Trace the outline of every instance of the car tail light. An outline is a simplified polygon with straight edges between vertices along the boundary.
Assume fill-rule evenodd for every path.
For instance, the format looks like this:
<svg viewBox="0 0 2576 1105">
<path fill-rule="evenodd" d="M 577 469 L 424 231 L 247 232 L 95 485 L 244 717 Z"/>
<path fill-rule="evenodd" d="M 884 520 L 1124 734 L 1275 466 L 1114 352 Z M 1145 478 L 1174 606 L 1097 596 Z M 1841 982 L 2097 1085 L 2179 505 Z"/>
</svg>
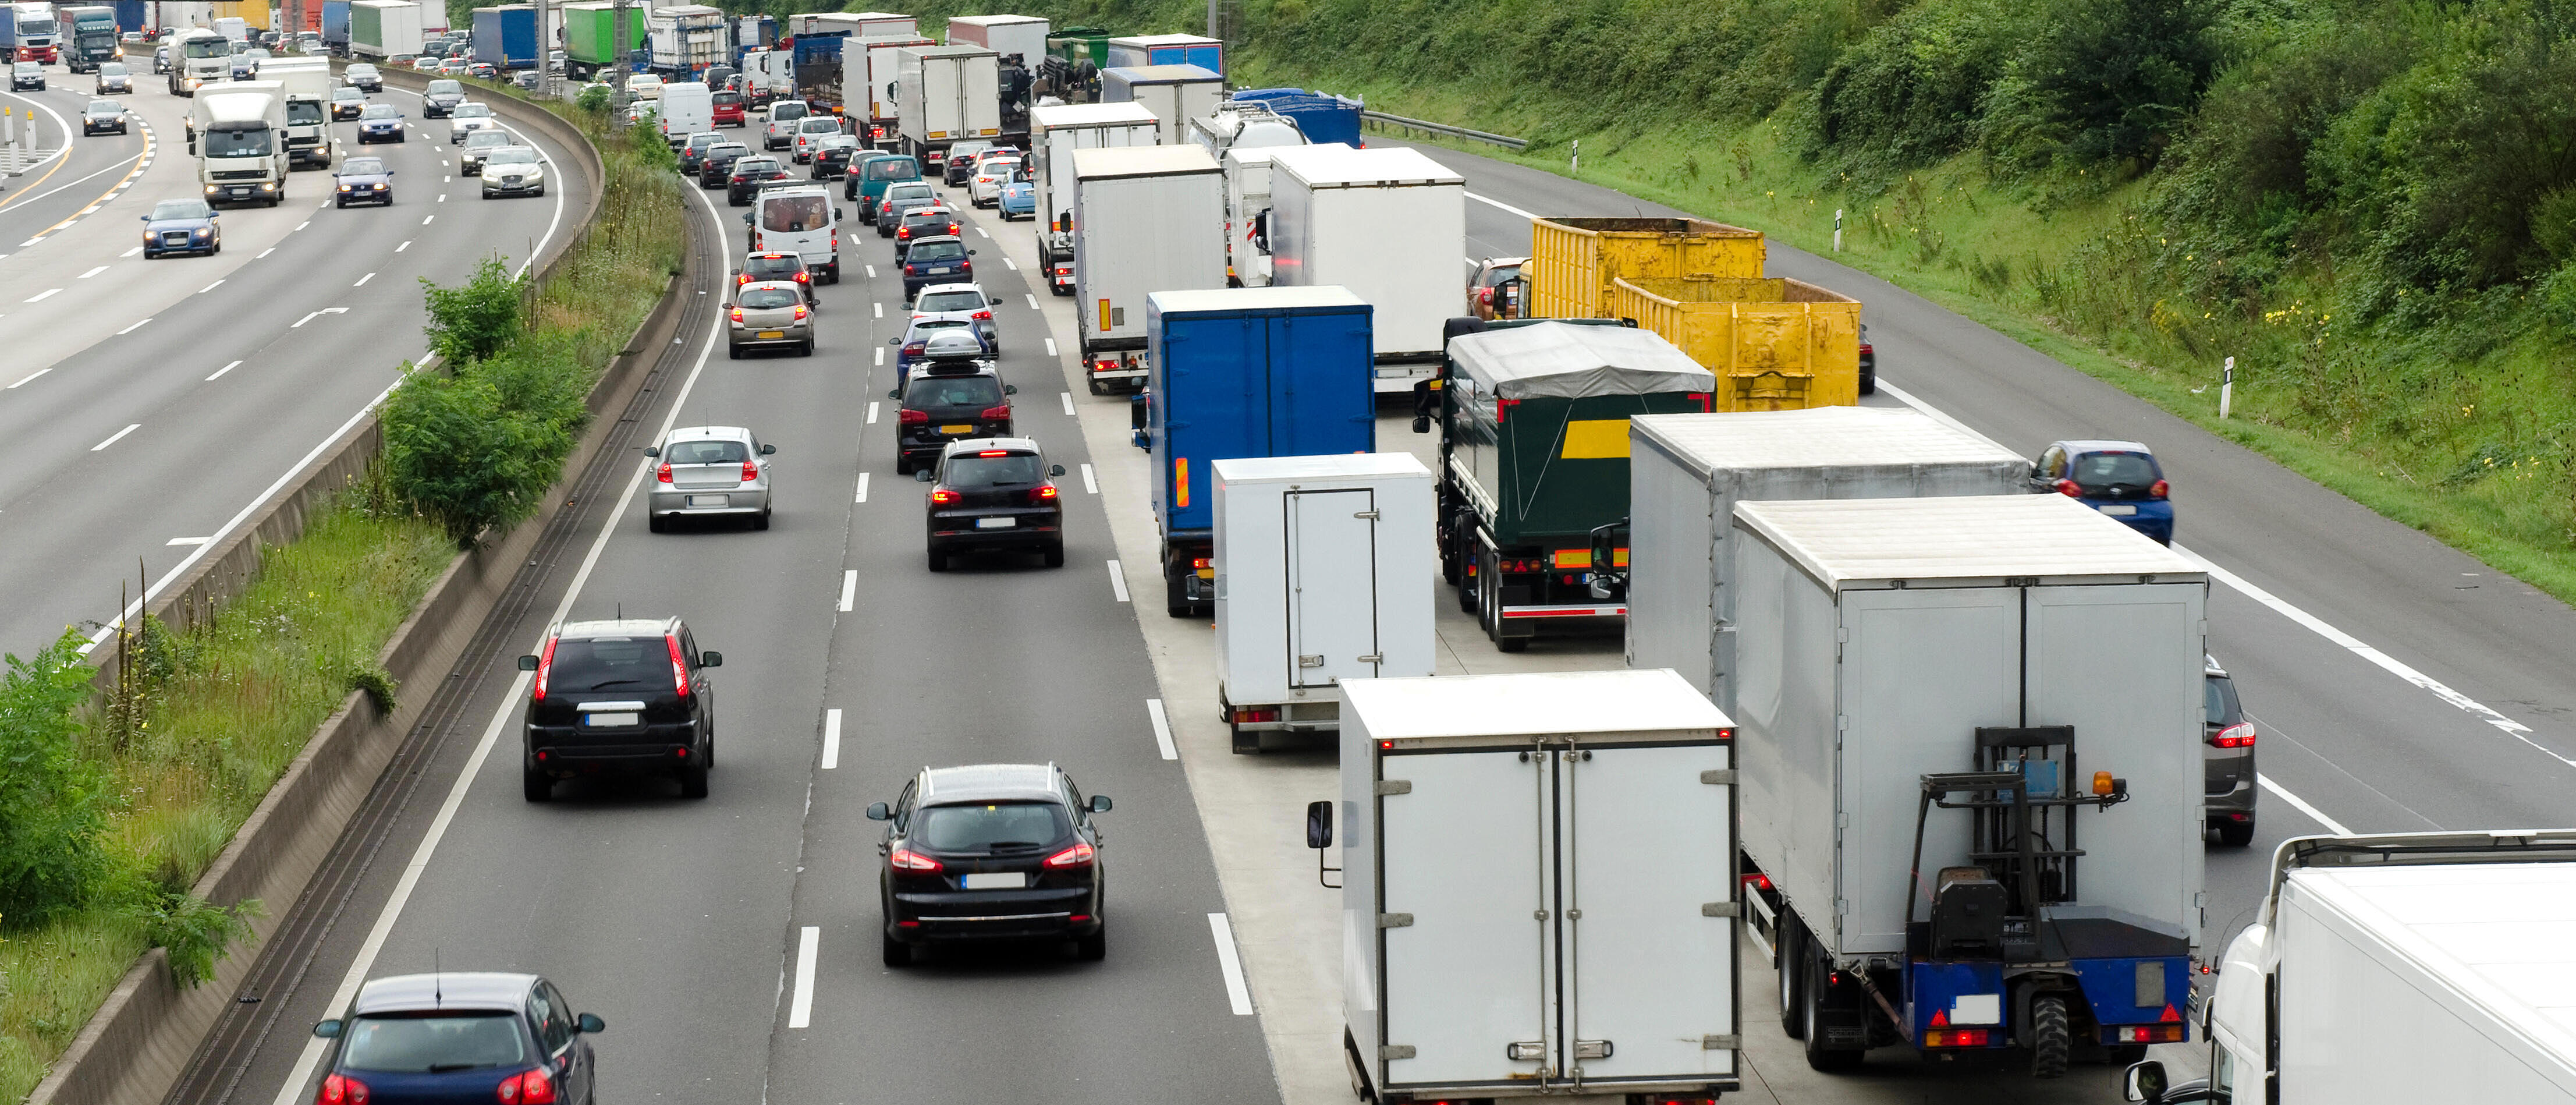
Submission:
<svg viewBox="0 0 2576 1105">
<path fill-rule="evenodd" d="M 751 274 L 746 271 L 737 275 L 737 287 L 749 283 L 753 278 Z"/>
<path fill-rule="evenodd" d="M 2070 497 L 2081 497 L 2081 489 L 2072 479 L 2060 479 L 2054 483 L 2053 489 L 2060 493 Z"/>
<path fill-rule="evenodd" d="M 1008 404 L 986 408 L 979 413 L 979 419 L 986 420 L 1007 420 L 1011 417 L 1012 409 Z"/>
<path fill-rule="evenodd" d="M 2149 496 L 2154 499 L 2163 500 L 2167 498 L 2169 493 L 2169 485 L 2166 480 L 2160 479 L 2153 483 L 2149 489 Z"/>
<path fill-rule="evenodd" d="M 899 412 L 899 424 L 906 425 L 925 424 L 929 422 L 928 411 L 906 409 Z"/>
<path fill-rule="evenodd" d="M 675 635 L 666 635 L 666 642 L 675 677 L 675 686 L 677 693 L 684 697 L 689 694 L 691 688 L 684 657 Z"/>
<path fill-rule="evenodd" d="M 793 320 L 802 322 L 807 318 L 808 312 L 804 306 L 799 305 L 794 308 Z"/>
<path fill-rule="evenodd" d="M 926 348 L 926 342 L 916 342 L 905 345 L 902 349 L 902 354 L 906 356 L 917 356 L 923 354 Z"/>
<path fill-rule="evenodd" d="M 1056 501 L 1059 497 L 1060 493 L 1058 488 L 1051 484 L 1043 484 L 1031 490 L 1030 498 L 1033 503 L 1043 504 Z"/>
<path fill-rule="evenodd" d="M 366 1105 L 369 1099 L 370 1091 L 365 1082 L 337 1073 L 327 1075 L 316 1098 L 317 1105 Z"/>
<path fill-rule="evenodd" d="M 942 870 L 942 865 L 936 860 L 913 851 L 907 848 L 896 848 L 889 854 L 889 865 L 897 870 L 920 872 L 936 872 Z"/>
<path fill-rule="evenodd" d="M 950 235 L 959 235 L 961 232 L 961 224 L 953 222 L 948 225 L 946 233 Z"/>
<path fill-rule="evenodd" d="M 730 312 L 731 321 L 738 324 L 744 321 L 743 310 L 738 307 L 734 307 Z"/>
<path fill-rule="evenodd" d="M 1091 865 L 1095 857 L 1095 848 L 1087 842 L 1077 841 L 1073 846 L 1059 852 L 1043 861 L 1043 867 L 1060 870 L 1084 867 Z"/>
<path fill-rule="evenodd" d="M 759 473 L 756 462 L 748 459 L 742 462 L 740 482 L 751 482 L 759 478 Z"/>
<path fill-rule="evenodd" d="M 961 498 L 957 492 L 945 489 L 934 489 L 930 495 L 930 502 L 934 505 L 947 505 L 955 503 Z"/>
<path fill-rule="evenodd" d="M 918 275 L 920 267 L 916 264 L 907 263 L 904 267 L 905 275 Z"/>
<path fill-rule="evenodd" d="M 543 1067 L 506 1078 L 497 1086 L 496 1095 L 501 1105 L 554 1105 L 557 1099 L 556 1090 L 551 1076 Z"/>
<path fill-rule="evenodd" d="M 993 317 L 993 313 L 988 310 L 982 310 L 976 312 L 971 316 L 973 320 L 982 321 L 990 321 Z"/>
<path fill-rule="evenodd" d="M 657 469 L 657 481 L 661 483 L 673 483 L 672 465 L 667 461 L 660 464 Z"/>
<path fill-rule="evenodd" d="M 2242 722 L 2223 729 L 2207 738 L 2207 743 L 2215 747 L 2232 749 L 2251 748 L 2256 744 L 2257 735 L 2255 726 L 2249 722 Z"/>
<path fill-rule="evenodd" d="M 801 270 L 794 274 L 793 279 L 799 283 L 810 283 L 811 277 L 811 273 Z"/>
<path fill-rule="evenodd" d="M 899 228 L 895 235 L 896 240 L 901 241 L 909 238 L 912 233 L 912 228 L 908 227 Z"/>
<path fill-rule="evenodd" d="M 976 457 L 983 458 L 1002 457 L 1010 455 L 1007 450 L 986 450 L 977 452 Z"/>
</svg>

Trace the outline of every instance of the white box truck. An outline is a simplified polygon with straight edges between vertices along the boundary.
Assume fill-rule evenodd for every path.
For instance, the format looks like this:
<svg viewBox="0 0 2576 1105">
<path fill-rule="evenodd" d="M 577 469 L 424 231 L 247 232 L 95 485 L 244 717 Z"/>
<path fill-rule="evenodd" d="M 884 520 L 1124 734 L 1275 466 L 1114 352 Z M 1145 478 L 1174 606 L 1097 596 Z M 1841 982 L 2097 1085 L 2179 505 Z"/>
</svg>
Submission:
<svg viewBox="0 0 2576 1105">
<path fill-rule="evenodd" d="M 1230 148 L 1219 158 L 1225 185 L 1226 222 L 1229 269 L 1234 278 L 1246 287 L 1264 287 L 1272 284 L 1272 262 L 1270 254 L 1259 244 L 1256 228 L 1272 205 L 1272 154 L 1276 147 Z"/>
<path fill-rule="evenodd" d="M 895 136 L 898 123 L 896 96 L 901 51 L 906 48 L 937 46 L 933 40 L 918 35 L 906 34 L 851 39 L 843 44 L 845 114 L 866 119 L 866 129 L 859 131 L 871 147 Z M 866 87 L 852 95 L 850 85 L 855 81 Z"/>
<path fill-rule="evenodd" d="M 1734 711 L 1727 673 L 1733 670 L 1734 554 L 1730 538 L 1736 502 L 2014 494 L 2026 491 L 2029 461 L 1991 442 L 1907 408 L 1825 407 L 1787 411 L 1639 415 L 1629 420 L 1630 523 L 1628 530 L 1626 657 L 1631 668 L 1672 668 L 1724 710 Z M 1606 563 L 1596 546 L 1592 563 Z"/>
<path fill-rule="evenodd" d="M 686 4 L 643 8 L 653 69 L 673 80 L 683 81 L 701 76 L 709 66 L 730 64 L 734 55 L 729 17 L 722 9 L 705 5 Z"/>
<path fill-rule="evenodd" d="M 356 57 L 382 61 L 394 55 L 419 52 L 424 40 L 420 5 L 410 0 L 353 0 L 351 7 L 351 53 Z"/>
<path fill-rule="evenodd" d="M 202 28 L 183 31 L 171 40 L 172 65 L 168 73 L 169 91 L 175 95 L 194 96 L 203 85 L 227 80 L 230 73 L 230 41 L 217 31 Z"/>
<path fill-rule="evenodd" d="M 290 166 L 312 165 L 326 170 L 336 163 L 339 150 L 335 130 L 329 120 L 329 98 L 336 83 L 327 58 L 316 56 L 291 56 L 271 59 L 260 64 L 260 80 L 280 84 L 285 101 Z"/>
<path fill-rule="evenodd" d="M 959 139 L 992 139 L 1000 134 L 997 57 L 991 50 L 970 46 L 915 46 L 896 48 L 895 105 L 900 151 L 921 161 L 926 171 L 944 159 L 947 148 Z"/>
<path fill-rule="evenodd" d="M 1360 453 L 1323 456 L 1218 459 L 1213 464 L 1215 630 L 1220 715 L 1229 725 L 1234 753 L 1259 752 L 1264 733 L 1312 733 L 1338 730 L 1344 680 L 1431 676 L 1435 668 L 1433 609 L 1435 493 L 1431 472 L 1409 453 Z"/>
<path fill-rule="evenodd" d="M 1212 113 L 1223 98 L 1222 78 L 1213 71 L 1193 65 L 1160 65 L 1102 69 L 1100 103 L 1133 102 L 1143 104 L 1159 120 L 1162 144 L 1173 145 L 1185 143 L 1188 120 Z"/>
<path fill-rule="evenodd" d="M 793 14 L 785 17 L 788 33 L 795 36 L 844 33 L 853 38 L 888 36 L 916 36 L 920 34 L 917 17 L 898 13 L 876 12 L 826 12 L 820 13 Z"/>
<path fill-rule="evenodd" d="M 1057 281 L 1056 276 L 1071 276 L 1070 218 L 1072 199 L 1072 152 L 1079 149 L 1155 145 L 1160 138 L 1156 120 L 1142 105 L 1128 103 L 1055 105 L 1033 109 L 1030 151 L 1035 169 L 1041 254 L 1048 271 L 1050 289 L 1058 294 L 1071 294 L 1072 280 Z"/>
<path fill-rule="evenodd" d="M 287 119 L 282 85 L 264 82 L 224 82 L 202 86 L 191 106 L 191 151 L 197 155 L 199 180 L 205 200 L 211 204 L 257 202 L 274 208 L 281 201 L 290 167 L 287 140 Z"/>
<path fill-rule="evenodd" d="M 1225 288 L 1221 177 L 1215 160 L 1197 146 L 1156 145 L 1073 150 L 1072 242 L 1080 348 L 1089 389 L 1095 394 L 1141 387 L 1147 372 L 1141 358 L 1147 342 L 1146 295 L 1155 292 Z"/>
<path fill-rule="evenodd" d="M 1465 256 L 1465 179 L 1412 148 L 1359 149 L 1329 144 L 1273 148 L 1271 214 L 1260 234 L 1270 253 L 1273 284 L 1287 286 L 1342 285 L 1375 306 L 1376 391 L 1411 392 L 1416 382 L 1436 375 L 1444 353 L 1446 320 L 1458 314 L 1458 268 L 1447 263 Z"/>
<path fill-rule="evenodd" d="M 1669 671 L 1600 671 L 1352 681 L 1346 684 L 1340 779 L 1345 1056 L 1361 1099 L 1383 1103 L 1471 1098 L 1506 1103 L 1706 1105 L 1740 1085 L 1733 730 L 1723 714 Z M 1308 807 L 1308 845 L 1330 846 L 1335 808 L 1321 801 Z"/>
<path fill-rule="evenodd" d="M 2107 1047 L 2114 1058 L 2186 1039 L 2190 971 L 2203 924 L 2202 761 L 2206 572 L 2196 563 L 2064 495 L 2025 495 L 1734 503 L 1735 719 L 1741 727 L 1742 844 L 1752 888 L 1750 928 L 1780 963 L 1782 1022 L 1819 1071 L 1857 1068 L 1867 1048 L 1904 1042 L 1930 1057 L 2021 1049 L 2039 1078 L 2063 1077 L 2075 1048 Z"/>
<path fill-rule="evenodd" d="M 947 19 L 946 30 L 948 44 L 977 46 L 992 50 L 1005 66 L 1015 66 L 1033 71 L 1044 59 L 1050 24 L 1047 18 L 1004 14 L 980 16 L 955 16 Z"/>
<path fill-rule="evenodd" d="M 2211 1046 L 2210 1076 L 2190 1084 L 2171 1084 L 2160 1062 L 2139 1063 L 2127 1072 L 2127 1100 L 2162 1104 L 2206 1101 L 2288 1105 L 2409 1105 L 2429 1101 L 2563 1105 L 2576 1102 L 2576 1033 L 2566 980 L 2576 973 L 2576 831 L 2557 829 L 2299 838 L 2285 842 L 2276 855 L 2262 913 L 2230 943 L 2204 1009 Z"/>
</svg>

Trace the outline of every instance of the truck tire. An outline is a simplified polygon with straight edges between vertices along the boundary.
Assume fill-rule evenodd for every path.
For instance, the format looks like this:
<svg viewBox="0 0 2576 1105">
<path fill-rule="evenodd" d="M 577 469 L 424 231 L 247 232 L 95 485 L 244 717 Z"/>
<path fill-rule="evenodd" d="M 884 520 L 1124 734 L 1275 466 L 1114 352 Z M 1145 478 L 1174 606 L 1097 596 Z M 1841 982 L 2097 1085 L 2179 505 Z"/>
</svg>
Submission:
<svg viewBox="0 0 2576 1105">
<path fill-rule="evenodd" d="M 2031 1005 L 2032 1076 L 2041 1079 L 2052 1079 L 2064 1077 L 2068 1071 L 2072 1044 L 2070 1023 L 2064 997 L 2058 994 L 2035 998 Z"/>
<path fill-rule="evenodd" d="M 1842 1073 L 1859 1069 L 1865 1058 L 1864 1050 L 1827 1047 L 1824 1042 L 1828 1034 L 1822 1026 L 1822 1009 L 1828 990 L 1824 962 L 1820 957 L 1806 956 L 1802 965 L 1801 1000 L 1800 1004 L 1804 1017 L 1802 1036 L 1806 1059 L 1811 1069 L 1824 1073 Z"/>
<path fill-rule="evenodd" d="M 1805 958 L 1804 933 L 1794 913 L 1784 907 L 1780 912 L 1777 933 L 1776 966 L 1779 1014 L 1784 1034 L 1790 1039 L 1803 1039 L 1806 1031 L 1802 1005 Z"/>
<path fill-rule="evenodd" d="M 1181 578 L 1170 574 L 1167 568 L 1166 573 L 1167 603 L 1167 615 L 1173 618 L 1184 619 L 1191 617 L 1194 612 L 1194 605 L 1187 599 L 1184 584 Z"/>
</svg>

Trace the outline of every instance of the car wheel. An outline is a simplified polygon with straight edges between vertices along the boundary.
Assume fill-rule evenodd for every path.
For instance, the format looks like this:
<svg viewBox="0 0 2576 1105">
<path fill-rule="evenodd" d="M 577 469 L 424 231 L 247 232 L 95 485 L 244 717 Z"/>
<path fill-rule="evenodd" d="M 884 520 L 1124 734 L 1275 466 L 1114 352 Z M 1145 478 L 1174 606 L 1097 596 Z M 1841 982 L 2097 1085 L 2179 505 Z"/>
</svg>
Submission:
<svg viewBox="0 0 2576 1105">
<path fill-rule="evenodd" d="M 884 965 L 890 968 L 901 968 L 909 966 L 913 961 L 913 952 L 911 946 L 889 935 L 881 934 L 882 944 L 882 958 Z"/>
<path fill-rule="evenodd" d="M 681 796 L 686 799 L 699 800 L 707 798 L 709 794 L 708 767 L 703 764 L 680 768 L 677 773 Z"/>
<path fill-rule="evenodd" d="M 1075 939 L 1075 953 L 1078 959 L 1090 962 L 1102 961 L 1106 956 L 1105 923 L 1100 929 L 1086 936 Z"/>
<path fill-rule="evenodd" d="M 946 551 L 933 547 L 927 549 L 926 557 L 929 570 L 935 573 L 947 571 L 949 563 L 949 556 Z"/>
<path fill-rule="evenodd" d="M 738 360 L 742 358 L 743 354 L 742 348 L 738 345 L 728 344 L 728 353 L 729 359 Z"/>
<path fill-rule="evenodd" d="M 751 529 L 757 531 L 768 531 L 771 526 L 771 510 L 765 509 L 753 518 Z"/>
<path fill-rule="evenodd" d="M 1065 562 L 1065 555 L 1062 543 L 1058 543 L 1046 548 L 1043 553 L 1045 566 L 1051 568 L 1061 568 Z"/>
<path fill-rule="evenodd" d="M 345 209 L 346 205 L 345 200 L 335 197 L 334 204 L 334 209 Z"/>
<path fill-rule="evenodd" d="M 555 780 L 549 775 L 536 769 L 523 767 L 523 797 L 526 802 L 540 803 L 552 801 Z"/>
<path fill-rule="evenodd" d="M 816 346 L 813 340 L 809 339 L 802 344 L 799 350 L 799 356 L 810 357 L 814 355 Z"/>
<path fill-rule="evenodd" d="M 652 513 L 648 512 L 648 531 L 655 533 L 663 533 L 668 531 L 669 519 L 666 515 Z"/>
<path fill-rule="evenodd" d="M 2255 824 L 2250 815 L 2247 820 L 2241 822 L 2231 821 L 2222 821 L 2216 824 L 2218 840 L 2224 845 L 2231 847 L 2244 847 L 2251 844 L 2255 831 Z"/>
</svg>

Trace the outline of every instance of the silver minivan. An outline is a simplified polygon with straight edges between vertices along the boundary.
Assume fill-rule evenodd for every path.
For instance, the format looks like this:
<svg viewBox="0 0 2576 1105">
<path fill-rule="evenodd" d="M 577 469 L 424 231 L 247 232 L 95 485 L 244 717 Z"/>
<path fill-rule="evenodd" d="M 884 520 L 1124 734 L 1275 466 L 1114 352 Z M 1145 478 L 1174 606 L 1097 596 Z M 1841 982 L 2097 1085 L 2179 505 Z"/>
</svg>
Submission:
<svg viewBox="0 0 2576 1105">
<path fill-rule="evenodd" d="M 837 250 L 837 226 L 843 212 L 832 204 L 828 189 L 818 183 L 800 182 L 791 185 L 763 187 L 753 199 L 752 208 L 743 218 L 750 225 L 749 252 L 792 252 L 798 254 L 819 283 L 838 283 L 840 268 Z"/>
</svg>

